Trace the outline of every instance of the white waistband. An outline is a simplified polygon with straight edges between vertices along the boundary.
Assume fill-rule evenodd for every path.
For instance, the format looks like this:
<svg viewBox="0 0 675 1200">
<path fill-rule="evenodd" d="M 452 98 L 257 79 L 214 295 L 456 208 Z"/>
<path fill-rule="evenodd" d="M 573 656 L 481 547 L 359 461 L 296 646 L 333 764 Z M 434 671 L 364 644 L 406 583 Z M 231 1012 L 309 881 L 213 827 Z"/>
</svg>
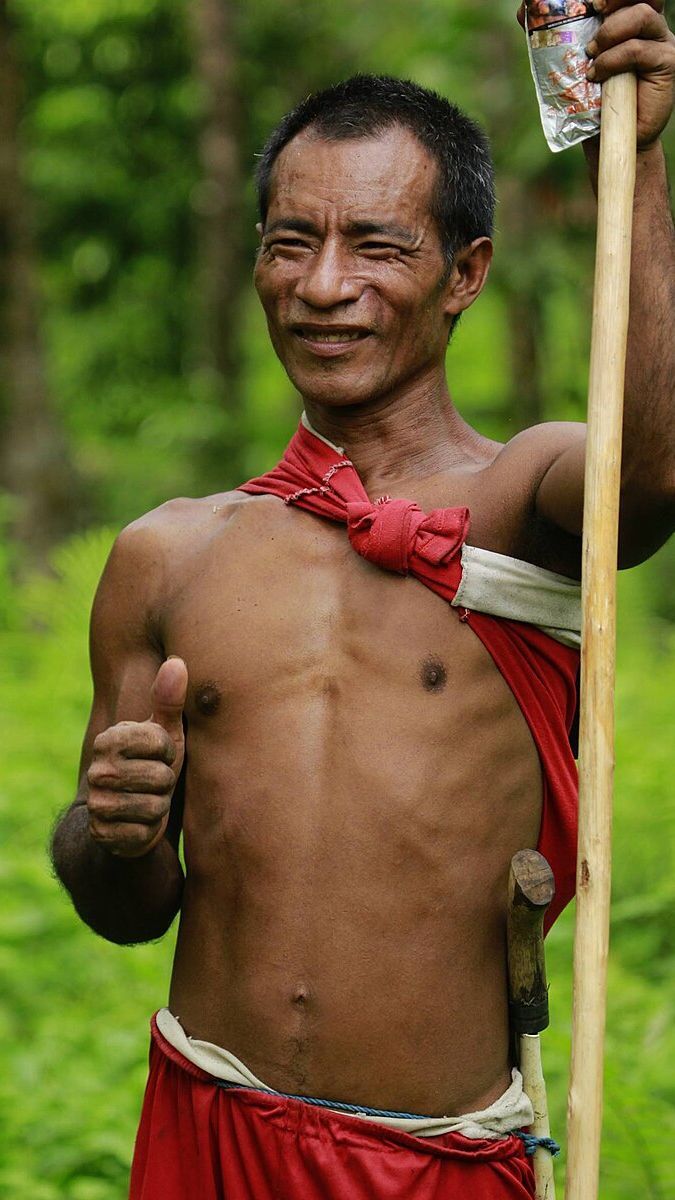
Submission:
<svg viewBox="0 0 675 1200">
<path fill-rule="evenodd" d="M 474 1139 L 495 1139 L 532 1125 L 534 1117 L 531 1102 L 523 1091 L 522 1075 L 514 1068 L 511 1084 L 504 1094 L 485 1110 L 454 1116 L 407 1118 L 378 1116 L 356 1113 L 352 1115 L 386 1127 L 401 1130 L 419 1136 L 437 1136 L 452 1132 Z M 190 1062 L 207 1073 L 226 1082 L 272 1093 L 276 1091 L 261 1081 L 233 1054 L 217 1045 L 190 1037 L 184 1031 L 179 1020 L 165 1007 L 156 1014 L 157 1027 L 165 1040 Z"/>
</svg>

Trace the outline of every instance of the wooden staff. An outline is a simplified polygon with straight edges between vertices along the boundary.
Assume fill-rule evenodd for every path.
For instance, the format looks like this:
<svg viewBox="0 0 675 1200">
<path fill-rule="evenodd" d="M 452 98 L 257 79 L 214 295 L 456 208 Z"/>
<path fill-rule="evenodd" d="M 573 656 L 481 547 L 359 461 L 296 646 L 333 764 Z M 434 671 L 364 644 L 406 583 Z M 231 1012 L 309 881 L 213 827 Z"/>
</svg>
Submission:
<svg viewBox="0 0 675 1200">
<path fill-rule="evenodd" d="M 568 1107 L 568 1156 L 565 1200 L 597 1200 L 602 1114 L 604 1041 L 611 876 L 611 825 L 614 754 L 614 715 L 616 578 L 622 419 L 629 294 L 632 215 L 636 163 L 636 79 L 631 73 L 611 78 L 603 87 L 602 118 L 598 191 L 598 222 L 588 409 L 583 541 L 579 844 L 578 848 L 572 1046 Z"/>
<path fill-rule="evenodd" d="M 544 917 L 555 891 L 553 874 L 547 860 L 535 850 L 522 850 L 513 857 L 510 870 L 507 916 L 507 941 L 510 1027 L 516 1041 L 516 1054 L 523 1077 L 523 1086 L 533 1105 L 535 1119 L 530 1131 L 539 1138 L 550 1138 L 546 1092 L 542 1066 L 539 1034 L 549 1024 L 548 995 L 545 966 L 543 928 Z M 536 1191 L 536 1200 L 555 1200 L 552 1155 L 548 1149 L 538 1146 L 533 1157 Z"/>
</svg>

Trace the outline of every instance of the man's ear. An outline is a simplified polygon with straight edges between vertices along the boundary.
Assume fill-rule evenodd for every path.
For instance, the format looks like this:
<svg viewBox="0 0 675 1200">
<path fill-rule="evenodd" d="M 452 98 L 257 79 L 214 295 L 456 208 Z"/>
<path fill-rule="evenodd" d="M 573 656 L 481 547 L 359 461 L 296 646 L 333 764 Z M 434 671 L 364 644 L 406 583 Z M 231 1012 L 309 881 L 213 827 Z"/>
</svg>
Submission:
<svg viewBox="0 0 675 1200">
<path fill-rule="evenodd" d="M 493 243 L 489 237 L 481 237 L 459 250 L 455 256 L 449 276 L 444 286 L 445 298 L 444 308 L 447 315 L 454 318 L 470 306 L 480 294 L 486 282 L 493 254 Z"/>
</svg>

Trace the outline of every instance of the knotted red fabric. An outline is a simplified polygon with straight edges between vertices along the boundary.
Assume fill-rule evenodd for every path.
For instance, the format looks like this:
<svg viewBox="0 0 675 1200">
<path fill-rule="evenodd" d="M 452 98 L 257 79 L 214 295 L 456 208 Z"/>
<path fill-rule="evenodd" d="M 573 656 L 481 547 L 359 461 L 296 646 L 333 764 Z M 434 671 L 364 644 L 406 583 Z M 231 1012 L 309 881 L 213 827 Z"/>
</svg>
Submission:
<svg viewBox="0 0 675 1200">
<path fill-rule="evenodd" d="M 350 543 L 362 557 L 386 570 L 411 576 L 449 603 L 454 598 L 462 577 L 461 550 L 469 534 L 470 513 L 466 507 L 436 509 L 427 514 L 409 500 L 383 497 L 371 502 L 352 462 L 301 423 L 280 461 L 269 473 L 241 485 L 238 490 L 253 494 L 271 494 L 318 516 L 345 524 Z M 552 865 L 557 891 L 546 917 L 547 930 L 575 893 L 578 774 L 568 739 L 576 708 L 576 685 L 579 661 L 578 651 L 560 643 L 533 625 L 454 607 L 458 618 L 466 622 L 483 643 L 511 690 L 528 725 L 540 758 L 543 784 L 542 820 L 537 848 Z"/>
<path fill-rule="evenodd" d="M 285 1097 L 246 1088 L 224 1089 L 166 1042 L 153 1019 L 150 1070 L 132 1168 L 130 1200 L 532 1200 L 535 1194 L 532 1168 L 518 1137 L 473 1141 L 456 1134 L 422 1138 Z"/>
</svg>

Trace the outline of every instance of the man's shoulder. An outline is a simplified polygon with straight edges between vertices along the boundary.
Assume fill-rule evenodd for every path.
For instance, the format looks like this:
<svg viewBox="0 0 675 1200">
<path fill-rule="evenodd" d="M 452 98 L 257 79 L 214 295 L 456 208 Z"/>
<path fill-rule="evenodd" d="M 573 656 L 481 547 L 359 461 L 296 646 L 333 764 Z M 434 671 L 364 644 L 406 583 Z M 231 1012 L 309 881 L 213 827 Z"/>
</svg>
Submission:
<svg viewBox="0 0 675 1200">
<path fill-rule="evenodd" d="M 221 533 L 225 523 L 243 509 L 269 501 L 270 497 L 250 495 L 239 490 L 233 490 L 200 497 L 179 497 L 168 500 L 134 520 L 124 527 L 118 536 L 116 544 L 123 552 L 130 554 L 148 554 L 169 545 L 174 553 L 184 544 L 187 549 L 193 549 L 205 539 L 210 540 L 213 536 Z"/>
<path fill-rule="evenodd" d="M 134 620 L 146 624 L 167 607 L 184 586 L 185 580 L 200 572 L 205 562 L 209 560 L 217 543 L 221 544 L 235 526 L 237 516 L 254 509 L 257 515 L 255 525 L 269 524 L 270 515 L 266 508 L 271 503 L 283 507 L 275 497 L 251 496 L 239 491 L 228 491 L 198 498 L 182 497 L 169 500 L 132 521 L 121 530 L 114 543 L 97 590 L 95 611 L 105 622 Z"/>
<path fill-rule="evenodd" d="M 508 468 L 519 464 L 527 464 L 529 472 L 536 483 L 540 482 L 541 474 L 567 449 L 583 440 L 586 434 L 586 425 L 580 422 L 568 421 L 552 421 L 538 424 L 525 429 L 500 446 L 492 464 Z"/>
<path fill-rule="evenodd" d="M 517 474 L 521 483 L 526 477 L 538 484 L 543 472 L 567 449 L 585 439 L 586 427 L 584 423 L 572 421 L 549 421 L 530 426 L 503 442 L 485 437 L 472 427 L 468 426 L 470 438 L 467 460 L 472 462 L 474 469 Z"/>
<path fill-rule="evenodd" d="M 238 491 L 228 491 L 200 497 L 177 497 L 169 499 L 130 522 L 119 536 L 127 539 L 161 537 L 188 528 L 193 532 L 201 526 L 208 524 L 209 514 L 232 507 L 246 498 L 246 494 Z"/>
<path fill-rule="evenodd" d="M 575 445 L 583 444 L 587 428 L 583 423 L 558 421 L 541 423 L 523 430 L 501 445 L 497 444 L 488 464 L 485 478 L 507 506 L 528 511 L 549 468 L 567 451 Z"/>
<path fill-rule="evenodd" d="M 584 443 L 585 425 L 574 422 L 547 422 L 525 429 L 503 444 L 493 444 L 489 460 L 480 476 L 480 488 L 471 533 L 481 544 L 561 574 L 576 577 L 579 569 L 580 540 L 544 518 L 538 509 L 537 498 L 542 483 L 553 464 L 572 447 Z M 481 509 L 486 517 L 482 524 L 479 518 Z"/>
</svg>

